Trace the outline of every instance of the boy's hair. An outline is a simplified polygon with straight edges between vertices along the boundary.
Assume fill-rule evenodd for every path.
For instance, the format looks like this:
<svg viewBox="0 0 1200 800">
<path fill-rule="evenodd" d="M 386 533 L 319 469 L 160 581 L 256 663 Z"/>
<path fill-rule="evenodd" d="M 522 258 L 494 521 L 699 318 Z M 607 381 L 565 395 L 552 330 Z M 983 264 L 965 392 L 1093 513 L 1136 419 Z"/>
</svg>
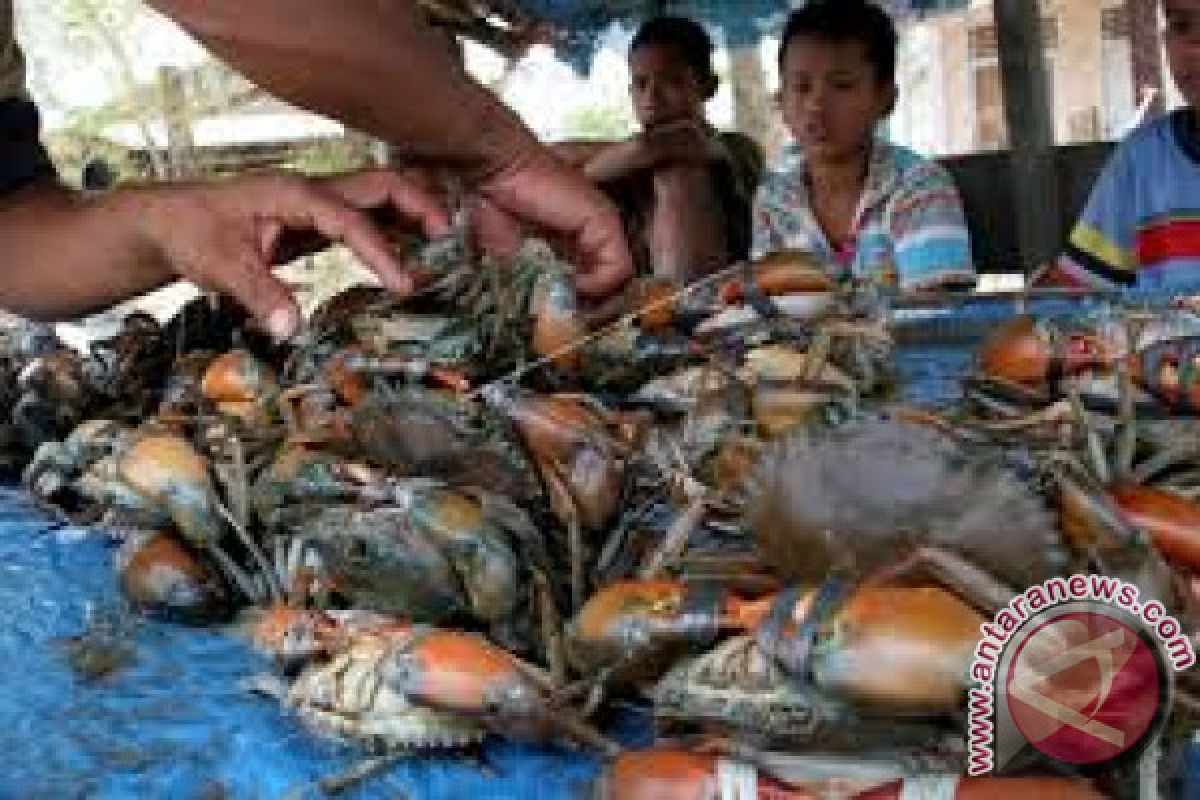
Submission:
<svg viewBox="0 0 1200 800">
<path fill-rule="evenodd" d="M 630 53 L 642 47 L 659 46 L 672 47 L 701 78 L 709 94 L 715 92 L 718 80 L 712 62 L 714 47 L 712 39 L 702 26 L 690 19 L 676 16 L 662 16 L 647 21 L 635 34 L 630 47 Z"/>
<path fill-rule="evenodd" d="M 803 38 L 810 38 L 833 43 L 858 42 L 864 45 L 868 59 L 874 67 L 877 79 L 883 85 L 894 84 L 898 38 L 893 20 L 887 12 L 869 0 L 810 0 L 803 8 L 794 12 L 789 17 L 780 43 L 779 57 L 781 68 L 788 48 L 794 41 Z"/>
</svg>

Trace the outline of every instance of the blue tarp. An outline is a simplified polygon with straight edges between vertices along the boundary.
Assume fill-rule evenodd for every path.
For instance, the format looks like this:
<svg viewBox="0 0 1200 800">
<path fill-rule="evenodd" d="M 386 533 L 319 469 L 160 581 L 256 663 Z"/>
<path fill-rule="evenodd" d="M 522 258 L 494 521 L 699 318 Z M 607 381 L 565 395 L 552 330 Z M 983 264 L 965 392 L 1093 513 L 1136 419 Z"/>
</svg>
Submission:
<svg viewBox="0 0 1200 800">
<path fill-rule="evenodd" d="M 68 798 L 296 798 L 321 798 L 316 781 L 344 771 L 363 757 L 356 750 L 314 737 L 272 700 L 248 694 L 239 684 L 269 666 L 232 634 L 215 630 L 199 630 L 136 619 L 122 612 L 111 565 L 111 548 L 101 533 L 57 528 L 19 493 L 7 490 L 0 494 L 0 799 Z M 543 800 L 581 797 L 599 765 L 577 752 L 495 741 L 487 746 L 481 763 L 452 757 L 405 761 L 347 795 L 352 798 L 401 797 L 411 799 L 537 798 Z M 133 664 L 105 679 L 87 682 L 70 669 L 67 655 L 70 639 L 88 627 L 89 617 L 112 629 L 112 640 L 132 649 Z"/>
</svg>

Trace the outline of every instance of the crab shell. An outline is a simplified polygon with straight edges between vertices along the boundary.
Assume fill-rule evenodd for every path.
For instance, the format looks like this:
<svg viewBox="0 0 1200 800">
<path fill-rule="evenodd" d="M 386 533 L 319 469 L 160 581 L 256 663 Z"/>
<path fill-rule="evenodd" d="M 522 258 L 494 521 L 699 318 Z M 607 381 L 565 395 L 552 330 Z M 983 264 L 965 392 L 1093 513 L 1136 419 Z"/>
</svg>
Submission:
<svg viewBox="0 0 1200 800">
<path fill-rule="evenodd" d="M 117 566 L 122 592 L 135 608 L 176 620 L 202 623 L 222 618 L 227 610 L 228 595 L 213 573 L 169 534 L 157 531 L 136 531 L 129 536 L 118 551 Z"/>
<path fill-rule="evenodd" d="M 829 637 L 818 644 L 811 664 L 816 685 L 856 704 L 892 710 L 932 713 L 953 711 L 961 704 L 973 654 L 985 619 L 948 592 L 935 588 L 897 588 L 881 587 L 857 591 L 829 623 Z"/>
<path fill-rule="evenodd" d="M 254 646 L 260 651 L 275 658 L 285 669 L 303 666 L 318 658 L 329 658 L 347 647 L 351 640 L 364 635 L 379 636 L 399 636 L 411 633 L 411 625 L 392 617 L 362 610 L 328 611 L 296 608 L 277 604 L 268 609 L 250 609 L 239 623 Z"/>
<path fill-rule="evenodd" d="M 759 292 L 769 297 L 798 293 L 823 293 L 832 291 L 834 287 L 823 267 L 805 252 L 794 250 L 781 250 L 763 256 L 752 263 L 753 285 Z M 720 293 L 722 300 L 729 304 L 743 303 L 745 296 L 745 285 L 740 281 L 731 281 L 722 285 Z"/>
<path fill-rule="evenodd" d="M 1074 333 L 1068 336 L 1061 354 L 1040 334 L 1033 319 L 1024 316 L 1000 327 L 984 343 L 979 354 L 980 372 L 990 377 L 1003 379 L 1027 386 L 1041 385 L 1055 371 L 1070 374 L 1089 368 L 1108 368 L 1116 358 L 1117 344 L 1095 334 Z"/>
<path fill-rule="evenodd" d="M 336 505 L 324 508 L 300 524 L 296 531 L 314 544 L 321 557 L 322 568 L 353 607 L 377 612 L 400 615 L 423 622 L 436 622 L 471 609 L 450 556 L 418 526 L 411 524 L 411 516 L 402 510 L 388 507 L 364 510 L 349 506 Z M 504 607 L 517 599 L 514 587 Z"/>
<path fill-rule="evenodd" d="M 201 380 L 201 393 L 207 399 L 215 403 L 253 403 L 277 390 L 277 380 L 272 369 L 246 351 L 238 350 L 220 355 L 208 365 Z"/>
<path fill-rule="evenodd" d="M 596 785 L 595 800 L 710 800 L 722 796 L 718 756 L 663 747 L 650 750 L 624 753 L 606 768 Z M 953 797 L 962 800 L 1006 800 L 1017 797 L 1026 800 L 1099 800 L 1103 795 L 1081 780 L 1050 777 L 1010 777 L 957 778 Z M 778 781 L 759 770 L 753 781 L 753 795 L 764 800 L 804 800 L 808 798 L 843 797 L 853 800 L 899 800 L 906 795 L 905 781 L 893 781 L 884 785 L 858 791 L 849 787 L 876 784 L 876 780 L 856 778 L 852 773 L 819 780 Z"/>
<path fill-rule="evenodd" d="M 462 748 L 481 742 L 486 732 L 479 724 L 459 714 L 437 710 L 411 700 L 408 694 L 386 677 L 391 671 L 395 636 L 367 636 L 354 637 L 345 649 L 327 662 L 311 665 L 298 676 L 287 693 L 285 701 L 309 727 L 323 734 L 355 741 L 380 749 L 407 749 Z"/>
<path fill-rule="evenodd" d="M 469 597 L 472 610 L 482 619 L 492 622 L 504 620 L 515 611 L 521 595 L 520 587 L 521 563 L 500 526 L 488 516 L 485 504 L 479 499 L 463 492 L 447 489 L 434 489 L 418 493 L 409 513 L 416 526 L 448 555 Z"/>
<path fill-rule="evenodd" d="M 621 673 L 624 679 L 634 681 L 657 677 L 684 652 L 713 643 L 721 629 L 748 630 L 756 626 L 769 609 L 771 600 L 749 601 L 714 590 L 710 592 L 698 590 L 680 580 L 623 580 L 602 588 L 593 595 L 569 624 L 567 632 L 568 655 L 580 673 L 587 674 L 601 667 L 622 664 L 629 665 Z"/>
<path fill-rule="evenodd" d="M 121 457 L 117 466 L 118 475 L 125 484 L 155 507 L 167 514 L 188 541 L 195 546 L 214 543 L 220 538 L 222 527 L 215 505 L 216 494 L 208 472 L 208 464 L 188 441 L 174 434 L 152 433 L 137 439 Z"/>
<path fill-rule="evenodd" d="M 590 531 L 602 530 L 618 509 L 624 481 L 624 470 L 603 419 L 583 402 L 568 396 L 539 396 L 521 393 L 504 401 L 505 412 L 514 423 L 539 469 L 557 474 L 568 497 L 563 497 L 551 482 L 551 497 L 557 513 L 563 519 L 566 504 L 572 504 L 578 512 L 584 528 Z"/>
<path fill-rule="evenodd" d="M 248 352 L 239 350 L 225 353 L 214 360 L 205 371 L 201 383 L 201 395 L 215 405 L 221 413 L 252 423 L 266 422 L 266 405 L 278 392 L 278 382 L 272 369 Z"/>
</svg>

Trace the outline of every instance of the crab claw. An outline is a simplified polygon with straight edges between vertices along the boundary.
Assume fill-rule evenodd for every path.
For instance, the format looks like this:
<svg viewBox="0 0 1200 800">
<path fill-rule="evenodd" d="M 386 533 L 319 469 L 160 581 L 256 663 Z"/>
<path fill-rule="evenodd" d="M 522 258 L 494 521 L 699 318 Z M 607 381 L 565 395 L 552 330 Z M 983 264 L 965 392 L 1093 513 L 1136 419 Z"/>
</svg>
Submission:
<svg viewBox="0 0 1200 800">
<path fill-rule="evenodd" d="M 610 755 L 618 751 L 617 746 L 577 716 L 565 709 L 553 707 L 549 700 L 552 689 L 546 680 L 506 651 L 473 634 L 418 627 L 410 637 L 399 639 L 383 671 L 383 679 L 391 689 L 404 695 L 413 702 L 436 710 L 479 719 L 497 733 L 544 740 L 555 733 L 565 734 L 580 743 Z"/>
</svg>

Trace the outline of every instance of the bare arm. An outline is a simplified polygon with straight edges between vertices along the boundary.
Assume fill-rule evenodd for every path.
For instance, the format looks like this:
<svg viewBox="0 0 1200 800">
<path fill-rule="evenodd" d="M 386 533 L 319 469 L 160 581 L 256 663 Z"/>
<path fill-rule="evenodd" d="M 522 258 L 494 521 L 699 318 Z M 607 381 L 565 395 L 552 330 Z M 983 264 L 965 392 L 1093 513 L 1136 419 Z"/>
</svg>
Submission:
<svg viewBox="0 0 1200 800">
<path fill-rule="evenodd" d="M 135 223 L 148 196 L 130 191 L 90 201 L 62 187 L 51 185 L 27 189 L 9 198 L 0 214 L 0 248 L 5 253 L 3 278 L 0 282 L 0 305 L 19 314 L 36 319 L 59 319 L 88 313 L 152 289 L 168 281 L 172 274 L 150 239 Z"/>
<path fill-rule="evenodd" d="M 583 166 L 585 174 L 597 184 L 625 179 L 637 172 L 670 164 L 700 165 L 727 158 L 723 146 L 706 131 L 701 124 L 691 121 L 684 121 L 640 134 L 623 141 L 602 143 L 592 148 Z"/>
<path fill-rule="evenodd" d="M 484 172 L 506 166 L 538 145 L 519 120 L 484 88 L 468 78 L 446 48 L 444 40 L 424 23 L 419 11 L 410 0 L 253 0 L 149 0 L 150 4 L 171 17 L 246 76 L 279 96 L 410 149 L 415 157 L 452 160 Z"/>
<path fill-rule="evenodd" d="M 409 156 L 419 159 L 435 158 L 460 164 L 492 207 L 518 220 L 532 223 L 570 239 L 576 251 L 579 288 L 586 294 L 608 294 L 632 276 L 632 265 L 615 209 L 602 195 L 534 139 L 512 112 L 466 75 L 409 0 L 150 0 L 151 4 L 180 23 L 231 64 L 264 87 L 300 105 L 331 116 L 407 149 Z"/>
</svg>

